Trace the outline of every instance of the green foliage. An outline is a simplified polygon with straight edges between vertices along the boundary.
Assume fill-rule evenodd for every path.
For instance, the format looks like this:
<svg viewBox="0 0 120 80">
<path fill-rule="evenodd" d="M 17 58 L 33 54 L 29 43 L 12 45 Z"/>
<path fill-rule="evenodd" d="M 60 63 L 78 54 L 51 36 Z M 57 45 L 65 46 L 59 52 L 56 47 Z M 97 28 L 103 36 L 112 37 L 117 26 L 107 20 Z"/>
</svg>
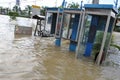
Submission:
<svg viewBox="0 0 120 80">
<path fill-rule="evenodd" d="M 21 11 L 21 10 L 20 6 L 15 5 L 12 10 L 15 12 L 17 12 Z"/>
<path fill-rule="evenodd" d="M 114 43 L 114 35 L 112 33 L 111 44 Z"/>
<path fill-rule="evenodd" d="M 62 6 L 57 7 L 60 8 L 62 8 Z"/>
<path fill-rule="evenodd" d="M 69 3 L 67 7 L 68 8 L 79 8 L 79 4 L 74 2 L 70 3 Z"/>
<path fill-rule="evenodd" d="M 45 16 L 45 7 L 42 7 L 40 11 L 41 15 Z"/>
<path fill-rule="evenodd" d="M 100 51 L 101 46 L 104 34 L 104 32 L 102 31 L 97 31 L 95 42 L 93 48 L 93 54 L 94 54 Z M 110 33 L 107 34 L 105 45 L 104 48 L 105 50 L 108 46 L 110 38 Z M 111 41 L 113 42 L 113 37 Z"/>
<path fill-rule="evenodd" d="M 119 6 L 118 11 L 117 18 L 115 19 L 117 19 L 115 24 L 117 24 L 118 21 L 120 16 L 120 8 Z M 119 32 L 120 32 L 120 26 L 115 25 L 114 31 Z"/>
<path fill-rule="evenodd" d="M 120 6 L 118 9 L 118 13 L 117 17 L 119 17 L 120 15 Z"/>
<path fill-rule="evenodd" d="M 120 32 L 120 26 L 115 26 L 114 31 L 119 32 Z"/>
<path fill-rule="evenodd" d="M 100 51 L 102 41 L 104 33 L 102 32 L 98 32 L 96 36 L 96 40 L 93 47 L 93 55 L 94 55 Z M 110 46 L 114 47 L 120 50 L 120 46 L 116 44 L 114 44 L 114 35 L 112 35 L 111 42 L 110 41 Z M 107 46 L 108 47 L 110 36 L 110 32 L 107 36 L 104 49 L 106 50 Z"/>
<path fill-rule="evenodd" d="M 26 14 L 30 17 L 31 16 L 32 6 L 28 5 L 26 6 L 24 11 L 26 11 L 26 12 L 25 16 Z"/>
<path fill-rule="evenodd" d="M 99 31 L 99 33 L 97 30 L 96 39 L 96 43 L 101 43 L 103 38 L 104 32 L 103 31 Z"/>
<path fill-rule="evenodd" d="M 20 15 L 16 12 L 9 12 L 8 14 L 12 20 L 16 20 L 16 17 Z"/>
<path fill-rule="evenodd" d="M 120 46 L 114 43 L 114 35 L 112 35 L 112 37 L 111 41 L 110 46 L 114 47 L 120 50 Z"/>
<path fill-rule="evenodd" d="M 32 6 L 28 5 L 25 7 L 25 10 L 31 11 L 32 10 Z"/>
<path fill-rule="evenodd" d="M 101 43 L 95 43 L 93 47 L 93 53 L 94 55 L 99 52 L 101 47 Z"/>
<path fill-rule="evenodd" d="M 116 44 L 110 44 L 110 46 L 114 47 L 120 50 L 120 46 L 119 46 Z"/>
<path fill-rule="evenodd" d="M 93 53 L 94 55 L 100 51 L 102 41 L 103 37 L 103 35 L 104 33 L 100 31 L 101 32 L 97 32 L 96 35 L 96 37 L 95 42 L 93 48 Z"/>
</svg>

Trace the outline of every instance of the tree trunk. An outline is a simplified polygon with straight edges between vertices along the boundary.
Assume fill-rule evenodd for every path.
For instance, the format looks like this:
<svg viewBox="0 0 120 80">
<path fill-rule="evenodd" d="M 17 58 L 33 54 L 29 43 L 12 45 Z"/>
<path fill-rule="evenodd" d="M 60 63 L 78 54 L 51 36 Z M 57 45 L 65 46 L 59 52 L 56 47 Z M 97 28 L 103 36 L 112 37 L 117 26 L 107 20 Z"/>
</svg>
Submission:
<svg viewBox="0 0 120 80">
<path fill-rule="evenodd" d="M 99 0 L 92 0 L 92 4 L 99 4 Z"/>
</svg>

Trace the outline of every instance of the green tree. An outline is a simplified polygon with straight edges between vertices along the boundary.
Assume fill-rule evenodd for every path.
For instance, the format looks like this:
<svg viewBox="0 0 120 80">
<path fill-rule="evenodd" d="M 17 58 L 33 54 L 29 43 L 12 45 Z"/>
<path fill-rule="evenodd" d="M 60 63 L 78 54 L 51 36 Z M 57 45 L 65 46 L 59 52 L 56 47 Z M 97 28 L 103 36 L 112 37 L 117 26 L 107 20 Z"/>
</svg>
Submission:
<svg viewBox="0 0 120 80">
<path fill-rule="evenodd" d="M 120 6 L 118 9 L 118 15 L 117 15 L 119 18 L 120 14 Z"/>
<path fill-rule="evenodd" d="M 15 12 L 17 12 L 21 11 L 21 8 L 17 5 L 15 5 L 12 10 Z"/>
<path fill-rule="evenodd" d="M 79 8 L 80 7 L 78 3 L 72 2 L 73 3 L 69 3 L 67 7 L 68 8 Z"/>
<path fill-rule="evenodd" d="M 12 11 L 8 13 L 8 14 L 12 20 L 16 20 L 16 17 L 20 15 L 16 12 Z"/>
<path fill-rule="evenodd" d="M 120 21 L 120 8 L 119 6 L 118 11 L 117 17 L 115 25 L 114 31 L 120 32 L 120 26 L 117 26 L 116 23 L 117 25 L 118 21 Z"/>
<path fill-rule="evenodd" d="M 31 15 L 32 7 L 29 5 L 28 4 L 25 8 L 25 10 L 27 11 L 29 18 Z"/>
<path fill-rule="evenodd" d="M 41 15 L 45 16 L 45 7 L 42 6 L 41 10 L 40 11 Z"/>
</svg>

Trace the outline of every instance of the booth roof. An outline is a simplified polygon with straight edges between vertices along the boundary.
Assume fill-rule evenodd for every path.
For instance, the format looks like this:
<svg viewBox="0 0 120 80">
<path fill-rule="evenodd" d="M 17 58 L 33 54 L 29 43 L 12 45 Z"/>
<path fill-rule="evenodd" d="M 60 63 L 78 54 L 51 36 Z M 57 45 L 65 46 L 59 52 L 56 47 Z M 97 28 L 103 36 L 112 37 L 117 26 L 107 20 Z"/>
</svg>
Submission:
<svg viewBox="0 0 120 80">
<path fill-rule="evenodd" d="M 82 11 L 83 9 L 82 10 L 78 8 L 66 8 L 63 10 L 75 11 Z"/>
<path fill-rule="evenodd" d="M 57 11 L 59 9 L 55 7 L 48 7 L 45 9 L 50 10 Z"/>
<path fill-rule="evenodd" d="M 45 8 L 49 11 L 58 11 L 58 9 L 62 9 L 62 8 L 50 7 Z M 75 11 L 81 11 L 81 9 L 77 8 L 79 9 L 71 8 L 63 8 L 64 10 Z"/>
<path fill-rule="evenodd" d="M 113 10 L 117 15 L 118 11 L 117 8 L 116 8 L 111 4 L 85 4 L 84 7 L 86 9 L 108 9 Z"/>
</svg>

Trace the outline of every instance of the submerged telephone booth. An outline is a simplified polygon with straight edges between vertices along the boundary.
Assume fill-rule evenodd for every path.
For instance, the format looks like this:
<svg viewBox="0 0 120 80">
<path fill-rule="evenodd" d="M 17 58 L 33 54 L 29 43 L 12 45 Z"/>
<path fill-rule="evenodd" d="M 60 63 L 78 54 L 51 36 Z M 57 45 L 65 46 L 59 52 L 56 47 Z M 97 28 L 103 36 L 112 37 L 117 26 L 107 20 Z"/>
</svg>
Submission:
<svg viewBox="0 0 120 80">
<path fill-rule="evenodd" d="M 55 44 L 58 46 L 62 45 L 61 44 L 61 39 L 63 38 L 69 40 L 70 40 L 69 49 L 69 51 L 76 51 L 76 48 L 79 34 L 80 28 L 82 17 L 82 10 L 80 9 L 67 9 L 65 8 L 61 10 L 62 16 L 60 13 L 58 16 L 56 27 L 56 32 L 55 37 L 56 35 L 56 40 Z"/>
<path fill-rule="evenodd" d="M 78 46 L 76 52 L 77 57 L 79 58 L 81 54 L 82 54 L 87 57 L 91 56 L 93 54 L 97 55 L 95 54 L 99 53 L 98 57 L 98 61 L 100 64 L 100 61 L 107 52 L 108 48 L 110 44 L 111 37 L 113 29 L 116 16 L 117 12 L 117 10 L 113 8 L 115 7 L 113 5 L 97 4 L 85 4 L 84 6 L 85 10 L 85 13 L 84 11 L 82 20 L 81 29 L 79 35 Z"/>
<path fill-rule="evenodd" d="M 56 25 L 57 21 L 57 17 L 60 12 L 59 12 L 58 8 L 46 8 L 46 30 L 47 28 L 49 32 L 50 30 L 50 34 L 55 34 Z"/>
<path fill-rule="evenodd" d="M 69 49 L 69 51 L 75 51 L 76 49 L 78 39 L 80 28 L 82 17 L 82 10 L 80 9 L 64 9 L 63 17 L 62 28 L 62 38 L 70 40 Z"/>
</svg>

